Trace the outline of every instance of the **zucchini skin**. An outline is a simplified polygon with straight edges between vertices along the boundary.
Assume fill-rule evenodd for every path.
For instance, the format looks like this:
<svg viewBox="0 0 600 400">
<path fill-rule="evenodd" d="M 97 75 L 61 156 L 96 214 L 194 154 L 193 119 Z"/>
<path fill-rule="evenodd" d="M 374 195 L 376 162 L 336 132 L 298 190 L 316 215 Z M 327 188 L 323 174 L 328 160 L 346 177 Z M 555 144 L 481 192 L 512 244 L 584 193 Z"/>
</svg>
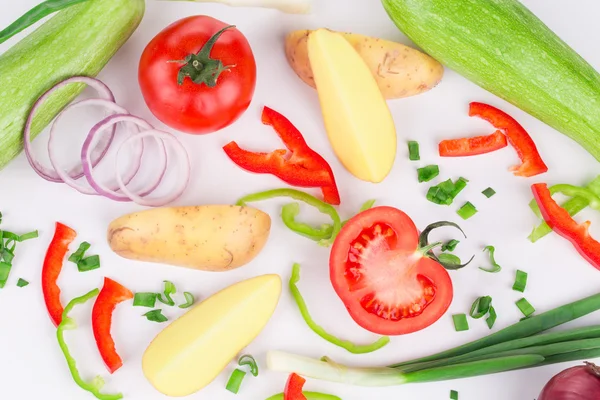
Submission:
<svg viewBox="0 0 600 400">
<path fill-rule="evenodd" d="M 525 111 L 576 141 L 600 162 L 600 74 L 519 1 L 515 0 L 382 0 L 385 9 L 397 27 L 419 46 L 436 59 L 485 89 Z"/>
<path fill-rule="evenodd" d="M 96 76 L 137 28 L 145 12 L 145 0 L 90 0 L 59 12 L 0 56 L 0 170 L 4 167 L 23 150 L 23 130 L 29 111 L 36 100 L 46 91 L 59 82 L 75 75 Z M 80 94 L 86 86 L 82 84 L 72 84 L 56 92 L 40 107 L 32 124 L 32 138 L 38 135 L 54 118 L 57 114 Z"/>
</svg>

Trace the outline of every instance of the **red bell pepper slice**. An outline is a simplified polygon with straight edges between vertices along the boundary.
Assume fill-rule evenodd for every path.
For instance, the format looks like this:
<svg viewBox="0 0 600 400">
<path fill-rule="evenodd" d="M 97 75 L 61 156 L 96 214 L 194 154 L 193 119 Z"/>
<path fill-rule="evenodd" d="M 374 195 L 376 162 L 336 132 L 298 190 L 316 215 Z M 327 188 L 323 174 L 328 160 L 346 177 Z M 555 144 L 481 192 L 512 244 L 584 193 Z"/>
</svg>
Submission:
<svg viewBox="0 0 600 400">
<path fill-rule="evenodd" d="M 480 136 L 469 138 L 464 138 L 449 140 L 443 140 L 439 145 L 439 154 L 443 157 L 457 157 L 470 156 L 488 153 L 501 149 L 507 146 L 508 144 L 506 136 L 499 130 L 491 135 L 485 136 Z"/>
<path fill-rule="evenodd" d="M 42 270 L 42 289 L 45 303 L 51 319 L 54 325 L 58 327 L 62 320 L 63 307 L 60 300 L 60 295 L 61 291 L 57 284 L 57 280 L 61 272 L 64 258 L 72 241 L 76 238 L 77 232 L 66 225 L 56 222 L 55 233 L 46 253 Z"/>
<path fill-rule="evenodd" d="M 283 400 L 307 400 L 302 391 L 304 385 L 307 380 L 293 372 L 289 377 L 285 387 Z"/>
<path fill-rule="evenodd" d="M 340 198 L 332 169 L 325 159 L 309 147 L 298 129 L 285 117 L 269 107 L 264 107 L 262 117 L 263 124 L 272 126 L 286 146 L 287 150 L 279 149 L 269 153 L 251 152 L 240 148 L 235 141 L 229 143 L 223 148 L 228 157 L 241 168 L 254 173 L 268 173 L 276 176 L 288 184 L 299 187 L 321 187 L 325 202 L 335 205 L 340 205 Z"/>
<path fill-rule="evenodd" d="M 123 364 L 121 357 L 118 354 L 115 347 L 115 343 L 111 335 L 112 317 L 113 312 L 117 305 L 122 302 L 133 298 L 133 293 L 129 290 L 115 281 L 105 277 L 103 287 L 98 296 L 93 307 L 92 314 L 92 327 L 97 346 L 101 356 L 107 368 L 111 374 L 120 368 Z"/>
<path fill-rule="evenodd" d="M 504 112 L 492 106 L 482 103 L 474 102 L 470 104 L 469 115 L 481 118 L 491 123 L 494 127 L 503 131 L 506 135 L 510 144 L 514 147 L 523 164 L 511 168 L 516 176 L 530 177 L 547 172 L 548 168 L 542 159 L 533 140 L 524 128 L 513 118 Z"/>
<path fill-rule="evenodd" d="M 556 232 L 571 242 L 582 256 L 596 268 L 600 270 L 600 243 L 589 235 L 589 220 L 582 224 L 577 223 L 569 214 L 568 211 L 563 208 L 553 199 L 550 191 L 545 183 L 540 183 L 532 185 L 533 194 L 543 217 L 547 224 Z"/>
</svg>

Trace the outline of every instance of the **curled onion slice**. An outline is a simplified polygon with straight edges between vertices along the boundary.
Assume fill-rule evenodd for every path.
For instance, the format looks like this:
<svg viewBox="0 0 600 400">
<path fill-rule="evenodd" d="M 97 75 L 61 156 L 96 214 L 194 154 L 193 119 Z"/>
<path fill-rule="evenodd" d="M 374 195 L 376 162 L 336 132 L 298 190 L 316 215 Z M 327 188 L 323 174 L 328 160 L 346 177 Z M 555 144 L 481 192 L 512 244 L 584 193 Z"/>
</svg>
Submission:
<svg viewBox="0 0 600 400">
<path fill-rule="evenodd" d="M 37 174 L 48 181 L 59 183 L 64 181 L 56 171 L 44 166 L 34 158 L 31 142 L 31 131 L 32 125 L 36 112 L 47 99 L 58 90 L 72 83 L 82 83 L 91 87 L 96 90 L 101 98 L 109 102 L 114 103 L 115 99 L 111 90 L 102 82 L 93 78 L 82 76 L 75 76 L 59 83 L 44 93 L 34 104 L 30 111 L 25 125 L 23 134 L 25 154 L 29 163 Z M 93 165 L 97 165 L 102 159 L 110 147 L 116 131 L 116 127 L 114 127 L 111 133 L 98 143 L 93 152 L 91 158 Z M 83 168 L 79 165 L 66 172 L 66 175 L 75 180 L 83 176 Z"/>
<path fill-rule="evenodd" d="M 140 118 L 127 113 L 122 113 L 109 116 L 95 125 L 90 131 L 84 142 L 81 153 L 81 158 L 84 174 L 91 187 L 96 193 L 116 201 L 125 202 L 132 201 L 132 197 L 123 192 L 126 196 L 117 192 L 120 183 L 114 188 L 108 187 L 96 179 L 91 159 L 91 146 L 96 136 L 100 135 L 118 123 L 130 123 L 135 125 L 145 131 L 154 129 L 148 122 Z M 154 191 L 160 184 L 166 172 L 167 162 L 167 155 L 165 146 L 160 138 L 155 137 L 156 142 L 162 150 L 159 154 L 159 163 L 160 173 L 156 180 L 149 187 L 138 196 L 146 196 Z M 121 177 L 119 170 L 116 175 L 120 177 L 124 186 L 128 185 L 135 174 L 127 173 L 125 177 Z M 136 172 L 141 163 L 141 153 L 140 158 L 136 162 L 137 167 Z M 138 133 L 134 134 L 133 137 L 139 137 L 140 134 L 138 129 Z M 138 142 L 143 144 L 143 139 Z M 130 140 L 126 139 L 124 143 Z M 133 147 L 138 148 L 139 146 Z"/>
<path fill-rule="evenodd" d="M 169 133 L 153 129 L 142 132 L 125 140 L 120 146 L 117 151 L 115 164 L 116 170 L 116 178 L 122 192 L 128 196 L 136 203 L 143 206 L 158 207 L 168 204 L 177 199 L 183 194 L 189 183 L 191 172 L 191 168 L 189 156 L 183 144 L 173 135 Z M 126 186 L 120 173 L 119 165 L 121 152 L 129 142 L 136 140 L 141 140 L 146 137 L 152 137 L 171 142 L 174 148 L 179 154 L 176 158 L 183 172 L 178 174 L 179 182 L 171 194 L 161 197 L 150 199 L 132 193 Z"/>
<path fill-rule="evenodd" d="M 55 171 L 63 182 L 83 194 L 90 195 L 96 195 L 100 194 L 94 188 L 78 182 L 69 175 L 59 164 L 57 155 L 55 150 L 56 148 L 57 128 L 58 124 L 66 112 L 79 107 L 92 105 L 105 107 L 114 113 L 123 114 L 130 114 L 127 110 L 113 102 L 102 99 L 88 99 L 70 105 L 63 110 L 57 117 L 51 127 L 50 136 L 48 143 L 48 150 L 51 163 Z M 143 153 L 143 142 L 133 150 L 136 151 L 132 157 L 133 162 L 128 170 L 124 179 L 127 184 L 133 179 L 139 170 Z M 116 125 L 111 125 L 111 132 L 107 137 L 103 137 L 104 141 L 108 139 L 112 142 Z M 90 151 L 91 155 L 90 159 L 93 163 L 94 151 Z M 135 124 L 135 133 L 139 132 L 138 126 Z M 113 191 L 119 187 L 115 185 Z M 83 170 L 83 165 L 78 166 Z"/>
</svg>

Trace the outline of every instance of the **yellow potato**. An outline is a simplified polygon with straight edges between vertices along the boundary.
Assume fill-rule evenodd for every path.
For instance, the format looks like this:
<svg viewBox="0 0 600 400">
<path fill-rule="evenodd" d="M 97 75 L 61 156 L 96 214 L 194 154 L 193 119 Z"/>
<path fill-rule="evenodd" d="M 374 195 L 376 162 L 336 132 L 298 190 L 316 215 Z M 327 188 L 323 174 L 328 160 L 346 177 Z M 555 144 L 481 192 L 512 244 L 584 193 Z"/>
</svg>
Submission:
<svg viewBox="0 0 600 400">
<path fill-rule="evenodd" d="M 433 58 L 413 48 L 397 43 L 381 39 L 350 33 L 341 33 L 344 37 L 355 49 L 367 65 L 375 78 L 382 93 L 386 99 L 402 98 L 417 95 L 433 88 L 441 81 L 444 71 L 443 66 Z M 310 29 L 291 32 L 287 37 L 285 43 L 286 56 L 290 65 L 299 77 L 311 87 L 316 88 L 314 77 L 308 55 L 307 42 Z"/>
<path fill-rule="evenodd" d="M 255 258 L 265 245 L 270 233 L 271 220 L 268 214 L 254 208 L 229 205 L 209 205 L 203 206 L 160 208 L 129 214 L 114 220 L 108 227 L 108 241 L 112 250 L 121 256 L 129 259 L 160 263 L 208 271 L 225 271 L 241 267 Z"/>
</svg>

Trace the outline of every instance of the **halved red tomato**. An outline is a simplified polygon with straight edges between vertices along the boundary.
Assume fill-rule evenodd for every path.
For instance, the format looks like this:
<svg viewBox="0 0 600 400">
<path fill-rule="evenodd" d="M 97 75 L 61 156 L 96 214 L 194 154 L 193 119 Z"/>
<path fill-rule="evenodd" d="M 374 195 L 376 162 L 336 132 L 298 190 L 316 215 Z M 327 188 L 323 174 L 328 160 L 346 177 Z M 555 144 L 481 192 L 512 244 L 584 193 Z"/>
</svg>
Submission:
<svg viewBox="0 0 600 400">
<path fill-rule="evenodd" d="M 435 261 L 425 256 L 418 248 L 418 231 L 414 223 L 407 214 L 393 207 L 380 206 L 371 209 L 357 215 L 346 224 L 335 240 L 330 257 L 330 278 L 336 292 L 343 302 L 354 320 L 362 327 L 372 332 L 384 335 L 400 335 L 422 330 L 435 322 L 449 309 L 453 296 L 453 288 L 451 279 L 445 268 Z"/>
</svg>

